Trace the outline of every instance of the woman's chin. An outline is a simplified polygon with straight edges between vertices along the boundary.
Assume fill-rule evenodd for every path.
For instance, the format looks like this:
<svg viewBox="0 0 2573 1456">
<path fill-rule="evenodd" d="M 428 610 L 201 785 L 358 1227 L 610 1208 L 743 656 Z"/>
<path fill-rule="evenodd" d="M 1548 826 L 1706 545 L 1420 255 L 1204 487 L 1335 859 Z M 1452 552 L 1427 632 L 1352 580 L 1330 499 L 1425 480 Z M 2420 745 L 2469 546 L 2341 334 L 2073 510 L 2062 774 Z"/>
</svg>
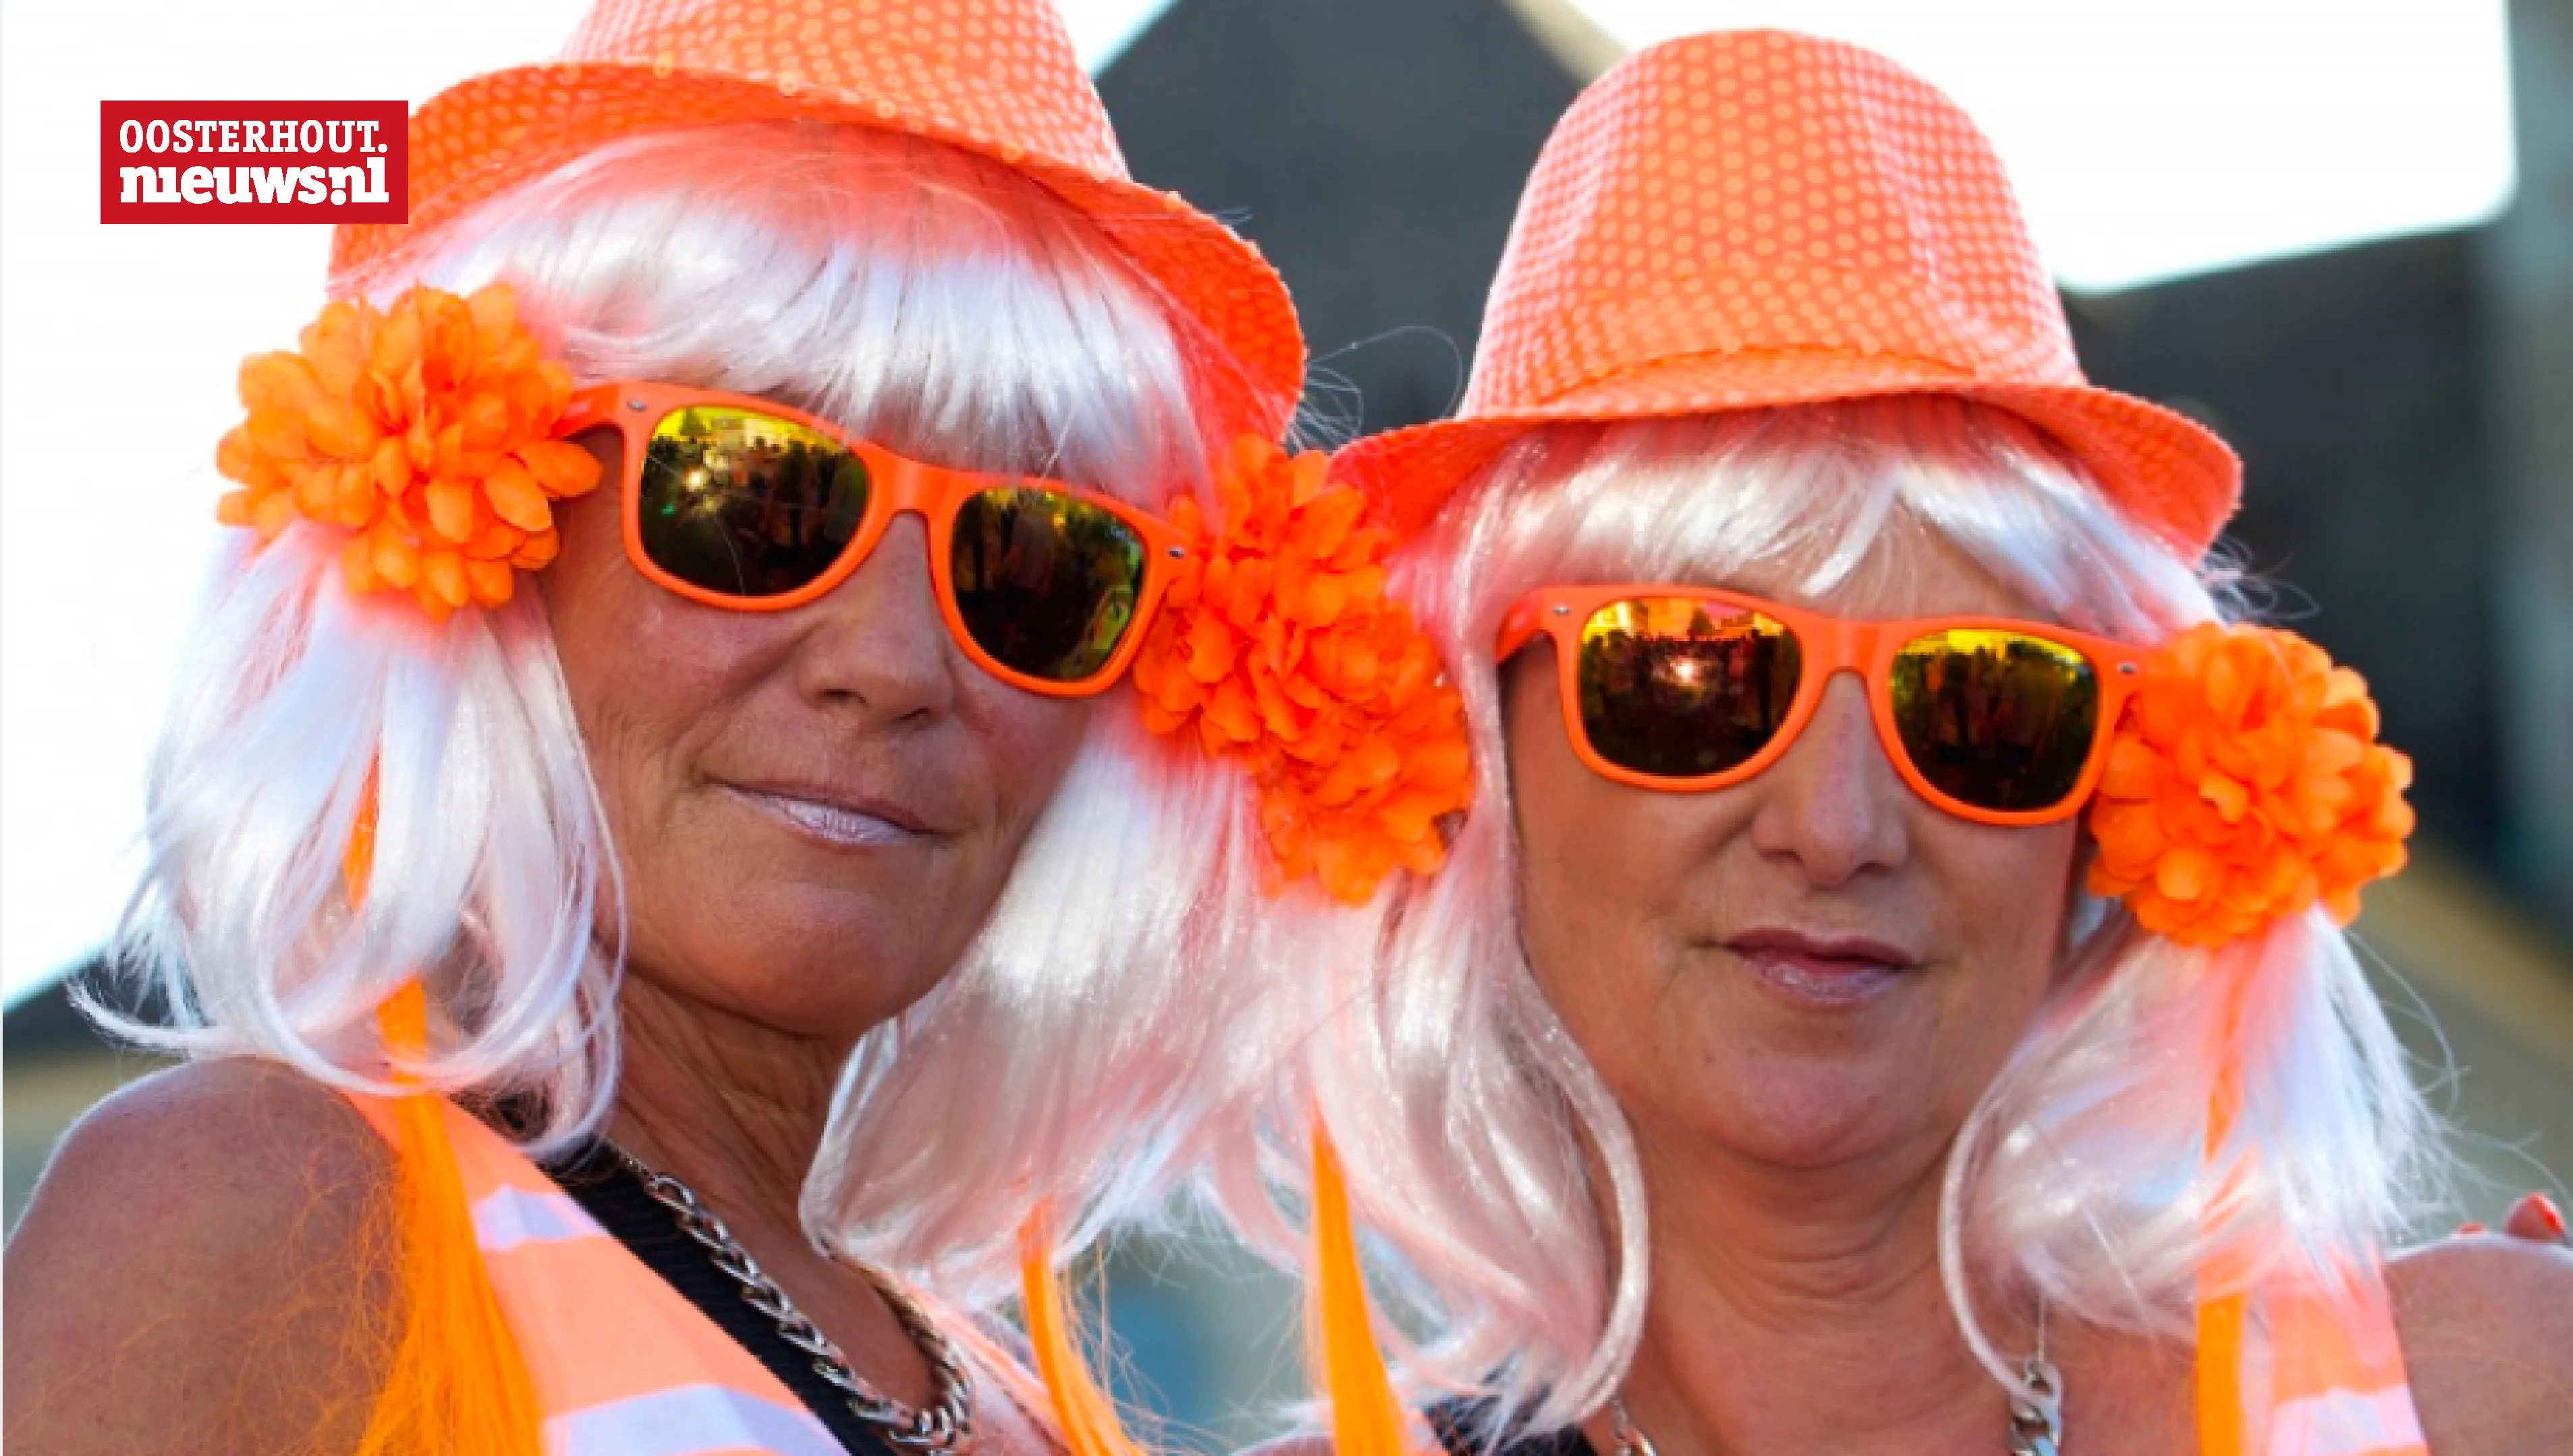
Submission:
<svg viewBox="0 0 2573 1456">
<path fill-rule="evenodd" d="M 937 984 L 947 964 L 900 940 L 845 938 L 823 931 L 810 938 L 758 938 L 746 943 L 728 944 L 680 974 L 657 969 L 649 974 L 665 982 L 675 981 L 694 999 L 783 1034 L 851 1044 L 868 1029 L 904 1011 Z"/>
<path fill-rule="evenodd" d="M 797 849 L 772 844 L 738 844 L 732 856 L 683 862 L 704 874 L 664 874 L 632 893 L 694 898 L 694 913 L 684 917 L 638 915 L 632 957 L 660 980 L 683 986 L 696 997 L 780 1030 L 829 1037 L 845 1026 L 863 1029 L 906 1008 L 935 985 L 963 951 L 968 938 L 948 932 L 979 923 L 983 910 L 914 861 L 808 862 Z"/>
<path fill-rule="evenodd" d="M 1875 1054 L 1818 1056 L 1801 1049 L 1759 1049 L 1736 1046 L 1700 1079 L 1695 1113 L 1685 1118 L 1701 1142 L 1717 1146 L 1734 1157 L 1785 1168 L 1816 1170 L 1860 1160 L 1874 1161 L 1906 1143 L 1917 1143 L 1932 1160 L 1955 1128 L 1942 1135 L 1928 1120 L 1938 1092 L 1918 1074 L 1919 1061 L 1886 1047 Z"/>
</svg>

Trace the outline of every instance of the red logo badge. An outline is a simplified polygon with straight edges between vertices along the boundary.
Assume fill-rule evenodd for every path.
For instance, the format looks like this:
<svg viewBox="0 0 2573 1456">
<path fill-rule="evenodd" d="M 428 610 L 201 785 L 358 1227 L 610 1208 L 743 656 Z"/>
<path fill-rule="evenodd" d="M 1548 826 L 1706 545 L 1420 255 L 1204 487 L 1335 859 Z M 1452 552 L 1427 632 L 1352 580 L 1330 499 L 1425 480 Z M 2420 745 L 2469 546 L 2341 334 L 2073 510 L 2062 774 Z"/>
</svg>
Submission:
<svg viewBox="0 0 2573 1456">
<path fill-rule="evenodd" d="M 408 220 L 408 112 L 403 101 L 291 102 L 101 102 L 101 222 L 110 223 L 404 222 Z"/>
</svg>

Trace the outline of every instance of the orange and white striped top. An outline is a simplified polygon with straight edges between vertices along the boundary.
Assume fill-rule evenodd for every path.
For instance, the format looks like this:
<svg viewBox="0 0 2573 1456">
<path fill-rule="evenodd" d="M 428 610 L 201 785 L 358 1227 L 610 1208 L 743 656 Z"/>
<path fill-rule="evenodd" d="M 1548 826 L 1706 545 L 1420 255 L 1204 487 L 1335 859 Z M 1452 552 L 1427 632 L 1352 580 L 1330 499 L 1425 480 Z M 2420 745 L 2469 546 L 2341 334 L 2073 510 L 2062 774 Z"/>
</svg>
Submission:
<svg viewBox="0 0 2573 1456">
<path fill-rule="evenodd" d="M 2337 1292 L 2306 1281 L 2275 1279 L 2260 1284 L 2251 1297 L 2239 1368 L 2246 1456 L 2428 1456 L 2385 1284 L 2379 1272 L 2370 1269 Z"/>
<path fill-rule="evenodd" d="M 503 1137 L 460 1108 L 441 1101 L 442 1115 L 471 1213 L 476 1243 L 501 1309 L 515 1335 L 543 1415 L 547 1456 L 846 1456 L 840 1441 L 759 1361 L 600 1226 L 577 1201 Z M 352 1096 L 352 1103 L 390 1138 L 394 1129 L 391 1102 Z"/>
</svg>

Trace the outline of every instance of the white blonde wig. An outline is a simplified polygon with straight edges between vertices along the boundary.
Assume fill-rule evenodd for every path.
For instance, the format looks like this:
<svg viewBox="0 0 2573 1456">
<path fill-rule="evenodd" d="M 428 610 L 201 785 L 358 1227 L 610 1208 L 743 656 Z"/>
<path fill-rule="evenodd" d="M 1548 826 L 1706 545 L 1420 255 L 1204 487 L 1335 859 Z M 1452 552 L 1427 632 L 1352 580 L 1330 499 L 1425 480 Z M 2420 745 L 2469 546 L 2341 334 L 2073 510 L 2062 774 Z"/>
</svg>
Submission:
<svg viewBox="0 0 2573 1456">
<path fill-rule="evenodd" d="M 391 1074 L 374 1013 L 415 972 L 427 975 L 433 1031 L 420 1075 L 441 1091 L 532 1105 L 540 1155 L 599 1125 L 616 1084 L 617 867 L 538 592 L 431 627 L 407 602 L 344 591 L 324 532 L 300 523 L 263 551 L 238 542 L 219 567 L 149 786 L 148 871 L 119 939 L 118 962 L 167 1000 L 169 1026 L 121 1025 L 136 1042 L 190 1056 L 260 1055 L 346 1091 L 386 1091 Z M 457 293 L 506 280 L 525 318 L 582 379 L 641 376 L 777 397 L 906 453 L 963 466 L 1042 472 L 1110 490 L 1158 512 L 1180 488 L 1205 493 L 1215 424 L 1194 414 L 1205 370 L 1229 367 L 1087 221 L 1014 169 L 915 138 L 807 123 L 768 123 L 634 137 L 494 198 L 445 234 L 417 276 Z M 934 992 L 866 1040 L 843 1083 L 803 1211 L 816 1235 L 927 1280 L 947 1298 L 980 1304 L 1010 1285 L 1018 1214 L 1051 1197 L 1076 1242 L 1126 1190 L 1148 1187 L 1166 1162 L 1164 1100 L 1197 1078 L 1226 982 L 1208 975 L 1236 934 L 1221 907 L 1250 905 L 1235 775 L 1149 739 L 1122 688 L 1101 713 L 978 940 Z M 383 765 L 374 871 L 362 909 L 346 910 L 342 863 L 371 769 Z"/>
<path fill-rule="evenodd" d="M 1378 1275 L 1412 1391 L 1487 1396 L 1471 1434 L 1482 1441 L 1575 1423 L 1613 1394 L 1635 1352 L 1651 1290 L 1644 1179 L 1624 1114 L 1537 989 L 1521 944 L 1516 844 L 1493 639 L 1506 608 L 1539 585 L 1629 580 L 1724 584 L 1754 562 L 1784 564 L 1822 593 L 1867 564 L 1901 570 L 1906 542 L 1942 536 L 2040 611 L 2076 628 L 2144 644 L 2219 613 L 2222 573 L 2201 574 L 2110 504 L 2074 461 L 2014 415 L 1928 395 L 1684 418 L 1548 427 L 1520 441 L 1460 491 L 1402 561 L 1405 584 L 1461 685 L 1480 770 L 1476 801 L 1443 873 L 1388 897 L 1350 939 L 1370 949 L 1285 983 L 1238 1056 L 1286 1064 L 1254 1150 L 1246 1136 L 1208 1174 L 1217 1205 L 1275 1258 L 1302 1258 L 1282 1206 L 1304 1202 L 1303 1123 L 1316 1106 L 1343 1159 L 1359 1224 L 1376 1235 Z M 2017 1389 L 2017 1374 L 1981 1330 L 1972 1295 L 2034 1291 L 2081 1319 L 2188 1338 L 2202 1271 L 2353 1268 L 2410 1211 L 2428 1167 L 2430 1116 L 2344 936 L 2319 916 L 2279 926 L 2256 944 L 2240 1021 L 2241 1110 L 2217 1148 L 2207 1149 L 2216 1030 L 2226 991 L 2207 956 L 2144 934 L 2120 906 L 2080 896 L 2064 931 L 2061 987 L 1955 1139 L 1942 1210 L 1943 1275 L 1968 1342 L 1998 1381 Z"/>
</svg>

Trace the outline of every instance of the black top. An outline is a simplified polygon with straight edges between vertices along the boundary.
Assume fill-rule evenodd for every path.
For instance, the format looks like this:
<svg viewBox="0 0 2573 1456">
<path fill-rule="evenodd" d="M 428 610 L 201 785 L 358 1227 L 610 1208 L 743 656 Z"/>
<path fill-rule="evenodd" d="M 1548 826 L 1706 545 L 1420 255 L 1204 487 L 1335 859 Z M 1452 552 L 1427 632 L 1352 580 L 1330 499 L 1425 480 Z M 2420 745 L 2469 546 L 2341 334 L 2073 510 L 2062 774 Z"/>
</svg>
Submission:
<svg viewBox="0 0 2573 1456">
<path fill-rule="evenodd" d="M 851 1456 L 902 1456 L 878 1429 L 860 1420 L 843 1395 L 820 1376 L 812 1358 L 783 1339 L 774 1321 L 744 1300 L 744 1287 L 714 1264 L 710 1252 L 681 1229 L 674 1211 L 654 1198 L 631 1168 L 603 1143 L 594 1143 L 543 1168 L 607 1232 L 772 1373 L 824 1425 Z"/>
<path fill-rule="evenodd" d="M 1489 1407 L 1489 1402 L 1448 1400 L 1431 1405 L 1424 1413 L 1447 1456 L 1595 1456 L 1593 1449 L 1577 1426 L 1539 1433 L 1515 1433 L 1495 1445 L 1479 1446 L 1475 1438 L 1482 1433 L 1480 1417 Z"/>
</svg>

